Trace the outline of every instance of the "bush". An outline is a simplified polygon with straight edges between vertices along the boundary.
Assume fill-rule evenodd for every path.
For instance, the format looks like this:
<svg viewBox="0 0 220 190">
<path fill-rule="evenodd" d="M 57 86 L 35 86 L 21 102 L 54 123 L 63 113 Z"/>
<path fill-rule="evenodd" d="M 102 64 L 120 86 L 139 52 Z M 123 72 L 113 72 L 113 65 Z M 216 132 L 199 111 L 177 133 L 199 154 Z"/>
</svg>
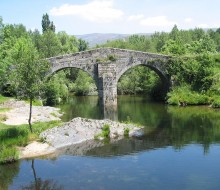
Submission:
<svg viewBox="0 0 220 190">
<path fill-rule="evenodd" d="M 1 146 L 0 147 L 0 164 L 8 163 L 13 162 L 17 160 L 18 160 L 18 152 L 16 148 L 14 147 L 7 147 L 3 145 Z"/>
<path fill-rule="evenodd" d="M 220 97 L 217 97 L 217 96 L 213 98 L 213 101 L 211 105 L 213 108 L 220 108 Z"/>
<path fill-rule="evenodd" d="M 101 137 L 105 139 L 108 139 L 110 134 L 110 125 L 106 124 L 102 127 L 102 133 L 95 135 L 94 139 L 99 139 L 99 137 Z"/>
<path fill-rule="evenodd" d="M 129 128 L 125 128 L 124 131 L 124 136 L 127 137 L 129 136 L 130 129 Z"/>
<path fill-rule="evenodd" d="M 171 105 L 178 105 L 182 106 L 189 105 L 203 105 L 208 104 L 210 103 L 209 98 L 207 95 L 196 93 L 198 92 L 193 91 L 188 87 L 190 86 L 178 86 L 180 87 L 175 87 L 172 91 L 167 94 L 167 103 Z"/>
</svg>

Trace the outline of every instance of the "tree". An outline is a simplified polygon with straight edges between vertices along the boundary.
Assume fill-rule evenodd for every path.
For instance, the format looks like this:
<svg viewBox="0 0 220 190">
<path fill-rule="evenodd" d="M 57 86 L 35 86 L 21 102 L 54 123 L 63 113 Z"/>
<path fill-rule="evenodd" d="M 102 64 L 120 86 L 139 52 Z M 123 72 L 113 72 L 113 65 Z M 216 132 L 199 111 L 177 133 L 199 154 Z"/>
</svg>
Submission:
<svg viewBox="0 0 220 190">
<path fill-rule="evenodd" d="M 78 47 L 79 51 L 84 51 L 88 49 L 88 42 L 84 41 L 86 40 L 80 39 L 79 38 L 79 43 Z"/>
<path fill-rule="evenodd" d="M 40 47 L 39 49 L 42 57 L 45 58 L 56 56 L 60 54 L 61 54 L 61 44 L 56 34 L 53 32 L 49 30 L 47 31 L 41 36 Z"/>
<path fill-rule="evenodd" d="M 44 61 L 40 61 L 38 53 L 32 42 L 30 38 L 20 38 L 16 43 L 12 49 L 11 52 L 11 58 L 14 64 L 14 68 L 11 70 L 10 77 L 13 85 L 13 81 L 16 81 L 16 88 L 17 94 L 21 97 L 29 99 L 30 103 L 30 107 L 28 123 L 30 128 L 30 131 L 33 132 L 32 129 L 32 125 L 31 121 L 32 115 L 32 104 L 34 99 L 38 97 L 39 97 L 43 84 L 43 78 L 48 68 L 48 64 Z"/>
<path fill-rule="evenodd" d="M 53 22 L 50 21 L 49 16 L 47 13 L 44 15 L 43 14 L 42 21 L 42 32 L 44 33 L 49 30 L 55 32 L 55 24 L 54 26 Z"/>
<path fill-rule="evenodd" d="M 178 40 L 175 41 L 171 39 L 169 40 L 167 40 L 165 44 L 162 48 L 163 53 L 168 54 L 178 55 L 182 55 L 186 53 L 186 49 L 184 45 L 185 44 L 183 44 Z"/>
<path fill-rule="evenodd" d="M 70 53 L 74 53 L 78 51 L 78 43 L 77 39 L 73 36 L 69 36 L 66 32 L 58 32 L 57 36 L 60 42 L 61 46 L 61 53 L 64 54 Z"/>
</svg>

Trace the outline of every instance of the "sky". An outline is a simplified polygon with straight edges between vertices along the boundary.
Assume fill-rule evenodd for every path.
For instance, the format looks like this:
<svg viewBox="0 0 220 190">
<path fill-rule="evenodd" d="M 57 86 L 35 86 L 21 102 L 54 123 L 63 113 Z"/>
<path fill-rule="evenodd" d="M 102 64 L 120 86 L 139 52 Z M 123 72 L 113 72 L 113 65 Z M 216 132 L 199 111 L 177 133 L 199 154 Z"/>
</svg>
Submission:
<svg viewBox="0 0 220 190">
<path fill-rule="evenodd" d="M 125 34 L 146 33 L 152 33 L 156 31 L 164 31 L 169 32 L 175 24 L 181 29 L 208 28 L 220 28 L 220 13 L 219 9 L 220 5 L 220 0 L 0 0 L 0 15 L 3 19 L 3 24 L 23 24 L 28 29 L 34 30 L 35 29 L 42 30 L 41 23 L 43 14 L 48 13 L 51 21 L 53 21 L 56 27 L 56 31 L 66 31 L 69 35 L 74 35 L 94 33 L 121 33 Z"/>
</svg>

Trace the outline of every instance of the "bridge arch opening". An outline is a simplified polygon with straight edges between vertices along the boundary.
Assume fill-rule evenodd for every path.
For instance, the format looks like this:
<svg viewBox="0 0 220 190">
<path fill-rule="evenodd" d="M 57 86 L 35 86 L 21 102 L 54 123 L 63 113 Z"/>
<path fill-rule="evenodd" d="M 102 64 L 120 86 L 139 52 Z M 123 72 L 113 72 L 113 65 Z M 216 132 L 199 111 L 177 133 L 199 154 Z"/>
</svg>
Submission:
<svg viewBox="0 0 220 190">
<path fill-rule="evenodd" d="M 45 88 L 44 100 L 46 105 L 54 105 L 59 103 L 60 101 L 68 99 L 69 95 L 73 94 L 77 96 L 96 95 L 98 94 L 97 89 L 97 82 L 95 78 L 89 73 L 80 68 L 74 67 L 65 67 L 52 72 L 48 77 L 48 81 Z"/>
<path fill-rule="evenodd" d="M 140 65 L 130 66 L 126 71 L 122 71 L 119 75 L 117 79 L 117 91 L 118 95 L 147 95 L 153 99 L 159 101 L 164 101 L 167 92 L 169 87 L 168 80 L 160 71 L 155 68 L 148 65 L 142 64 L 138 64 Z"/>
</svg>

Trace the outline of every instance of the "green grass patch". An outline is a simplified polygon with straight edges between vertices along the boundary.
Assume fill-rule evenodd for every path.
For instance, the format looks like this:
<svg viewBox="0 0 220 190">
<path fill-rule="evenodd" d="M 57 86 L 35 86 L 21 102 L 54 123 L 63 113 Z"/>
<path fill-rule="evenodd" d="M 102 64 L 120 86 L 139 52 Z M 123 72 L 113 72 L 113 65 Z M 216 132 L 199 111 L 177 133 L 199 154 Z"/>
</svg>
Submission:
<svg viewBox="0 0 220 190">
<path fill-rule="evenodd" d="M 0 97 L 0 104 L 11 99 L 13 98 L 11 98 L 2 96 L 1 94 Z"/>
<path fill-rule="evenodd" d="M 16 147 L 19 146 L 25 146 L 30 142 L 36 140 L 42 141 L 40 140 L 43 140 L 39 138 L 39 134 L 47 129 L 57 126 L 61 125 L 62 121 L 52 121 L 42 123 L 44 122 L 35 123 L 32 125 L 33 131 L 33 133 L 30 132 L 28 124 L 16 126 L 12 126 L 3 124 L 0 124 L 0 164 L 16 161 L 18 158 L 18 153 Z"/>
<path fill-rule="evenodd" d="M 101 137 L 105 139 L 108 139 L 110 134 L 110 125 L 107 124 L 103 125 L 102 130 L 103 131 L 99 134 L 95 135 L 95 137 L 93 138 L 98 139 Z"/>
<path fill-rule="evenodd" d="M 41 100 L 33 100 L 32 104 L 34 105 L 32 106 L 42 106 L 43 104 Z M 26 103 L 30 104 L 30 100 L 25 100 Z"/>
<path fill-rule="evenodd" d="M 0 108 L 0 113 L 3 113 L 8 111 L 12 109 L 10 108 Z"/>
<path fill-rule="evenodd" d="M 1 146 L 0 144 L 0 164 L 10 163 L 15 161 L 18 160 L 18 152 L 16 148 L 14 147 L 7 147 L 3 145 Z"/>
<path fill-rule="evenodd" d="M 125 128 L 124 131 L 124 135 L 125 137 L 129 137 L 130 128 L 129 130 L 129 128 Z"/>
</svg>

